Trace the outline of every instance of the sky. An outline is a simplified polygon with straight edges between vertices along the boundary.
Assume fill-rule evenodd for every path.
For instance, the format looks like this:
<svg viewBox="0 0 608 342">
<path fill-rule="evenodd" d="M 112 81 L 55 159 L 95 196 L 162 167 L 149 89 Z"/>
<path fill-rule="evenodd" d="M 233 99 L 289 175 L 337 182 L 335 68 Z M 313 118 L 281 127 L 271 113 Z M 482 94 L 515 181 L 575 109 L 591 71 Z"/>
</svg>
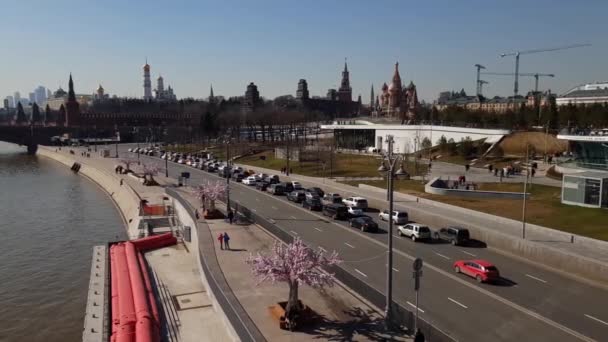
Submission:
<svg viewBox="0 0 608 342">
<path fill-rule="evenodd" d="M 365 104 L 369 102 L 372 83 L 377 94 L 382 83 L 391 81 L 396 60 L 404 83 L 415 82 L 420 99 L 434 101 L 440 91 L 464 89 L 472 95 L 475 91 L 475 63 L 483 64 L 491 72 L 514 72 L 514 57 L 499 58 L 499 53 L 583 43 L 591 43 L 589 47 L 521 56 L 520 72 L 555 73 L 555 78 L 541 78 L 540 89 L 561 93 L 581 83 L 608 80 L 608 28 L 604 19 L 608 10 L 608 1 L 580 0 L 490 1 L 328 0 L 196 1 L 142 1 L 2 0 L 0 63 L 0 94 L 2 98 L 19 90 L 23 98 L 39 84 L 55 90 L 60 86 L 67 90 L 69 72 L 73 74 L 76 93 L 92 94 L 100 83 L 107 93 L 133 97 L 143 97 L 142 67 L 146 59 L 151 66 L 153 89 L 157 76 L 162 75 L 179 97 L 206 98 L 212 83 L 216 95 L 233 96 L 242 95 L 250 82 L 257 84 L 261 95 L 267 98 L 296 93 L 298 79 L 306 78 L 311 95 L 324 96 L 329 88 L 338 88 L 345 59 L 347 57 L 354 100 L 360 93 Z M 513 77 L 488 76 L 481 77 L 491 83 L 484 86 L 484 96 L 509 95 L 513 93 Z M 520 94 L 529 90 L 534 86 L 533 78 L 520 78 Z"/>
</svg>

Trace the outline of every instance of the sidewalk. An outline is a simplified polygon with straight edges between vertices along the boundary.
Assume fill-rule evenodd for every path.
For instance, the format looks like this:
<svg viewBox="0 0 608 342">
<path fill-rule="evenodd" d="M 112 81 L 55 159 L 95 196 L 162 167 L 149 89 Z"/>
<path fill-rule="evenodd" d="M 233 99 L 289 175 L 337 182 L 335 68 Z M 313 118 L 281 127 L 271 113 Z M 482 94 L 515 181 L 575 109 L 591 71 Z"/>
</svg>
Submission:
<svg viewBox="0 0 608 342">
<path fill-rule="evenodd" d="M 251 254 L 268 253 L 276 239 L 256 225 L 231 225 L 222 220 L 207 220 L 214 237 L 226 231 L 230 237 L 231 250 L 220 250 L 219 242 L 215 244 L 217 256 L 227 281 L 244 308 L 268 341 L 309 341 L 315 339 L 349 341 L 411 341 L 408 337 L 394 336 L 383 333 L 383 320 L 382 315 L 348 290 L 339 285 L 321 290 L 314 289 L 307 286 L 300 287 L 299 291 L 300 299 L 323 317 L 321 321 L 303 331 L 291 332 L 279 329 L 278 324 L 268 313 L 268 307 L 280 301 L 286 300 L 288 296 L 288 286 L 283 283 L 272 284 L 267 283 L 258 284 L 245 260 Z"/>
<path fill-rule="evenodd" d="M 187 243 L 155 250 L 144 254 L 152 272 L 151 277 L 156 280 L 156 291 L 164 312 L 165 324 L 163 328 L 167 341 L 178 342 L 221 341 L 232 341 L 224 322 L 213 308 L 209 296 L 204 288 L 198 268 L 196 256 L 191 252 L 192 248 Z M 87 149 L 81 148 L 70 148 L 64 147 L 58 153 L 65 157 L 71 158 L 83 165 L 93 167 L 114 178 L 117 184 L 122 178 L 123 186 L 130 186 L 142 199 L 146 199 L 152 204 L 162 203 L 162 199 L 166 196 L 163 186 L 145 186 L 134 178 L 127 175 L 114 174 L 114 166 L 120 163 L 118 158 L 102 158 L 91 152 L 91 158 L 81 156 L 79 152 Z M 161 185 L 171 184 L 175 182 L 160 176 L 154 178 Z M 137 237 L 139 232 L 132 227 L 128 233 L 131 238 Z M 70 149 L 74 150 L 76 154 L 69 154 Z M 55 151 L 53 146 L 49 151 Z"/>
<path fill-rule="evenodd" d="M 498 231 L 502 234 L 510 235 L 517 239 L 521 239 L 521 224 L 512 225 L 499 223 L 471 215 L 463 211 L 446 209 L 416 201 L 415 197 L 395 192 L 395 208 L 417 213 L 430 222 L 449 221 L 453 224 L 457 223 L 465 226 Z M 305 187 L 314 186 L 320 187 L 327 192 L 339 192 L 343 197 L 352 196 L 362 196 L 368 199 L 370 206 L 382 209 L 387 207 L 385 191 L 374 191 L 336 182 L 330 179 L 290 174 L 290 176 L 280 175 L 282 180 L 292 180 L 301 182 Z M 568 235 L 560 232 L 554 233 L 550 230 L 546 231 L 540 230 L 527 233 L 527 239 L 549 247 L 561 250 L 567 253 L 581 256 L 597 260 L 608 264 L 608 248 L 598 248 L 581 243 L 570 243 L 570 240 L 561 237 Z M 279 171 L 239 164 L 245 168 L 268 174 L 280 174 Z M 560 238 L 556 239 L 557 233 L 559 233 Z"/>
</svg>

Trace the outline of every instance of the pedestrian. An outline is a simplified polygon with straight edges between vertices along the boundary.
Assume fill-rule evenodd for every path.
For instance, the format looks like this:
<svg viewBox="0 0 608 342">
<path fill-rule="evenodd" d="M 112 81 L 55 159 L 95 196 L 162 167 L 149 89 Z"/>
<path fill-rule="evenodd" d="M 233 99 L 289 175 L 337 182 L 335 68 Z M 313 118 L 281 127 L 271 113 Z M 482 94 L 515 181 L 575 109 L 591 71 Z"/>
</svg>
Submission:
<svg viewBox="0 0 608 342">
<path fill-rule="evenodd" d="M 423 333 L 422 333 L 420 329 L 417 329 L 417 331 L 415 335 L 414 342 L 425 342 L 425 337 Z"/>
<path fill-rule="evenodd" d="M 124 181 L 121 177 L 120 182 L 120 186 L 122 186 Z"/>
<path fill-rule="evenodd" d="M 225 232 L 224 231 L 223 237 L 224 241 L 224 245 L 225 249 L 230 250 L 230 246 L 229 242 L 230 238 L 228 234 Z"/>
<path fill-rule="evenodd" d="M 221 232 L 218 237 L 218 240 L 220 244 L 220 249 L 222 249 L 223 251 L 224 247 L 223 243 L 224 241 L 224 236 Z"/>
<path fill-rule="evenodd" d="M 534 177 L 536 172 L 536 170 L 537 169 L 533 168 L 531 170 L 531 176 Z"/>
<path fill-rule="evenodd" d="M 234 214 L 232 210 L 229 210 L 228 213 L 228 219 L 230 224 L 233 224 Z"/>
<path fill-rule="evenodd" d="M 195 210 L 195 217 L 198 221 L 200 218 L 198 210 Z"/>
</svg>

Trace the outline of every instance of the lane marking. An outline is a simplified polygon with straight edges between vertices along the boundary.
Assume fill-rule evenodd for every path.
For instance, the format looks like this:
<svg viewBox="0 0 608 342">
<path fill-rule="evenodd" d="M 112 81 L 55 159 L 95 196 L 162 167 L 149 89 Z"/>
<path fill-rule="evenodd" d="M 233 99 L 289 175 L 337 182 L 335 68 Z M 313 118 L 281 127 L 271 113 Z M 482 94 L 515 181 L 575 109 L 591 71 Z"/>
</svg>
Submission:
<svg viewBox="0 0 608 342">
<path fill-rule="evenodd" d="M 468 309 L 468 307 L 449 297 L 447 297 L 448 299 L 449 300 L 458 305 L 466 309 Z"/>
<path fill-rule="evenodd" d="M 291 231 L 292 233 L 296 235 L 298 235 L 298 233 L 292 230 Z"/>
<path fill-rule="evenodd" d="M 253 212 L 257 212 L 257 210 L 255 209 L 251 209 Z"/>
<path fill-rule="evenodd" d="M 439 256 L 448 260 L 450 260 L 450 258 L 442 254 L 435 252 L 434 253 Z"/>
<path fill-rule="evenodd" d="M 601 323 L 608 326 L 608 322 L 606 322 L 590 315 L 586 314 L 583 315 L 591 319 Z"/>
<path fill-rule="evenodd" d="M 274 210 L 278 210 L 277 207 L 273 206 L 272 207 Z"/>
<path fill-rule="evenodd" d="M 395 268 L 392 268 L 393 271 L 398 272 L 399 272 L 399 270 Z"/>
<path fill-rule="evenodd" d="M 319 228 L 315 227 L 314 228 L 314 229 L 320 232 L 322 232 L 324 231 Z"/>
<path fill-rule="evenodd" d="M 366 274 L 362 272 L 357 269 L 354 269 L 356 272 L 364 276 L 364 277 L 368 277 L 367 276 Z"/>
<path fill-rule="evenodd" d="M 345 242 L 344 244 L 348 246 L 349 246 L 349 247 L 354 249 L 356 247 L 352 245 Z"/>
<path fill-rule="evenodd" d="M 407 304 L 414 308 L 416 308 L 416 306 L 410 302 L 408 301 L 406 301 Z M 417 309 L 422 313 L 425 313 L 425 311 L 418 307 Z"/>
<path fill-rule="evenodd" d="M 528 277 L 543 283 L 547 283 L 548 282 L 544 280 L 534 276 L 528 274 L 524 274 Z"/>
<path fill-rule="evenodd" d="M 462 250 L 460 251 L 466 254 L 471 256 L 476 257 L 476 255 L 472 253 L 465 251 Z"/>
<path fill-rule="evenodd" d="M 393 237 L 398 238 L 402 238 L 400 236 L 393 234 Z"/>
<path fill-rule="evenodd" d="M 293 219 L 298 219 L 294 216 L 289 216 Z"/>
</svg>

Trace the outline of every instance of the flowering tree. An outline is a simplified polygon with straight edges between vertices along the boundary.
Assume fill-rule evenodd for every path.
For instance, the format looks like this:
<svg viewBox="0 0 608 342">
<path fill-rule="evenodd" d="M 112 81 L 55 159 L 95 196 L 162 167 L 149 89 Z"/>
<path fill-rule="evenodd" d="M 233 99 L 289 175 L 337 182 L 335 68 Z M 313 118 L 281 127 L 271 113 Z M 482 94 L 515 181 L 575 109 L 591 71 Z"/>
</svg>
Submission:
<svg viewBox="0 0 608 342">
<path fill-rule="evenodd" d="M 213 181 L 208 181 L 205 183 L 197 186 L 193 188 L 193 192 L 197 198 L 201 200 L 203 206 L 211 211 L 215 211 L 215 201 L 224 197 L 226 193 L 226 184 L 222 182 L 218 181 L 212 182 Z"/>
<path fill-rule="evenodd" d="M 141 165 L 141 170 L 144 176 L 144 185 L 158 185 L 158 183 L 154 180 L 154 176 L 158 175 L 161 170 L 162 169 L 155 165 L 150 165 L 143 163 Z"/>
<path fill-rule="evenodd" d="M 131 171 L 130 166 L 136 163 L 137 162 L 135 159 L 129 158 L 123 158 L 119 161 L 124 164 L 125 164 L 125 170 L 126 172 Z"/>
<path fill-rule="evenodd" d="M 334 279 L 333 274 L 329 274 L 321 271 L 319 267 L 334 265 L 341 262 L 336 251 L 328 255 L 321 250 L 315 251 L 306 246 L 301 239 L 297 238 L 291 244 L 285 245 L 276 240 L 273 246 L 272 251 L 269 255 L 262 255 L 258 253 L 256 256 L 250 255 L 246 262 L 252 267 L 252 272 L 258 279 L 260 283 L 269 280 L 274 283 L 278 281 L 283 282 L 287 282 L 289 286 L 289 297 L 285 309 L 287 318 L 291 320 L 295 317 L 300 309 L 298 298 L 298 289 L 300 285 L 305 284 L 312 287 L 317 288 L 334 285 Z"/>
</svg>

